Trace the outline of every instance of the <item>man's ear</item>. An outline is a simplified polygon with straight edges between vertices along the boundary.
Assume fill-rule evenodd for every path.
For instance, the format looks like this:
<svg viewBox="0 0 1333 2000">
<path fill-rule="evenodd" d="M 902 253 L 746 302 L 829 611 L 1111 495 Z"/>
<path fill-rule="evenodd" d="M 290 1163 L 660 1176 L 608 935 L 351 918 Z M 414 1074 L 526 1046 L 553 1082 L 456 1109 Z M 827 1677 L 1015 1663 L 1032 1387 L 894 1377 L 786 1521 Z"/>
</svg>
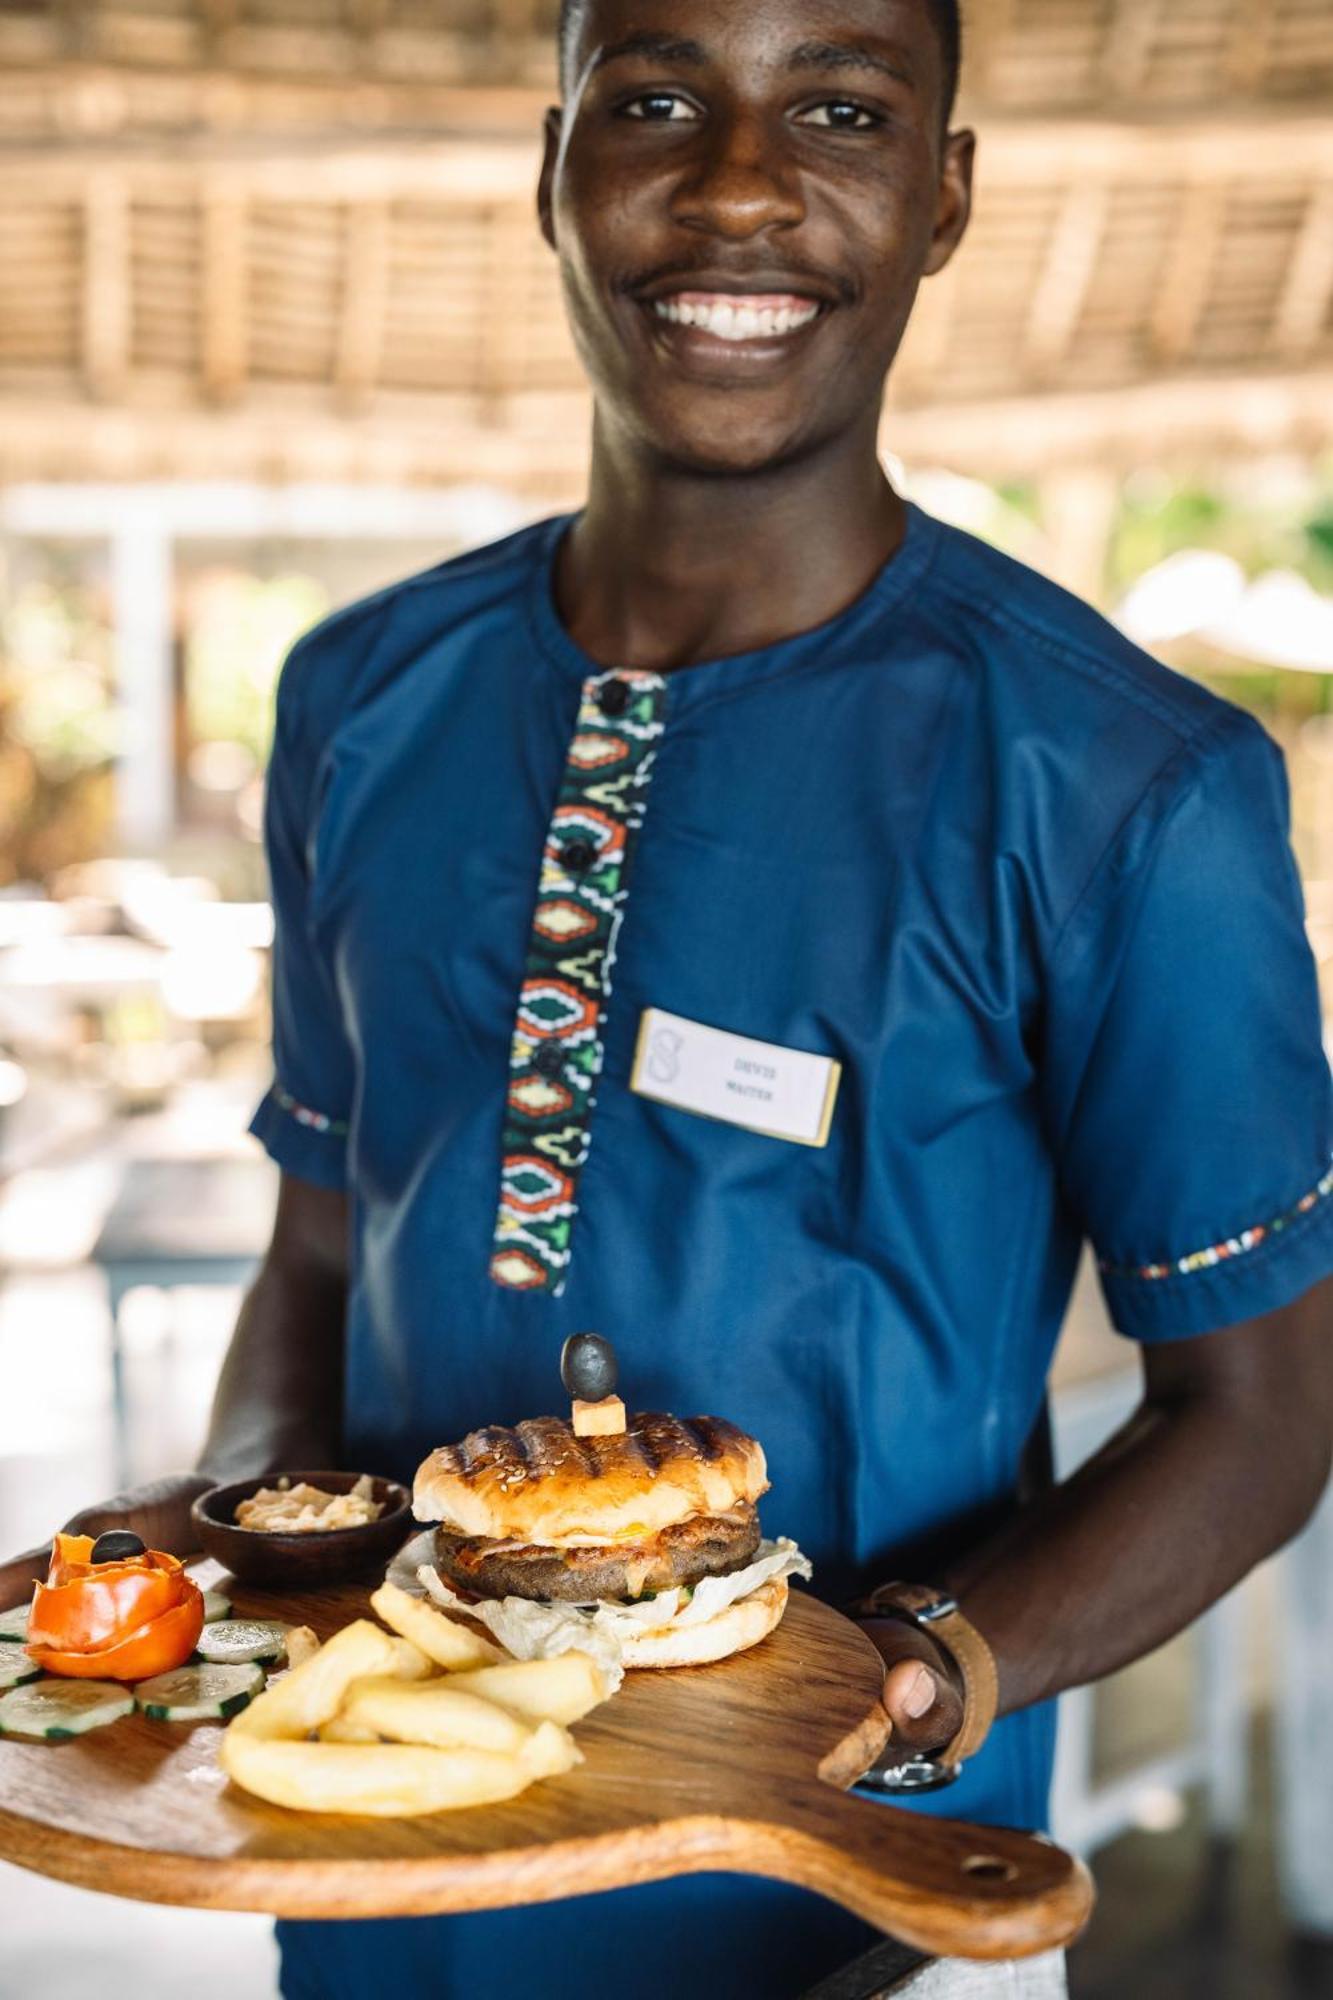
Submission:
<svg viewBox="0 0 1333 2000">
<path fill-rule="evenodd" d="M 930 248 L 924 267 L 924 275 L 935 274 L 948 263 L 964 234 L 970 219 L 975 151 L 975 135 L 969 128 L 948 133 L 944 143 L 934 226 Z"/>
<path fill-rule="evenodd" d="M 556 241 L 553 214 L 553 186 L 562 130 L 562 114 L 559 107 L 554 106 L 547 109 L 543 124 L 543 157 L 537 191 L 537 208 L 541 232 L 550 247 L 556 248 Z"/>
</svg>

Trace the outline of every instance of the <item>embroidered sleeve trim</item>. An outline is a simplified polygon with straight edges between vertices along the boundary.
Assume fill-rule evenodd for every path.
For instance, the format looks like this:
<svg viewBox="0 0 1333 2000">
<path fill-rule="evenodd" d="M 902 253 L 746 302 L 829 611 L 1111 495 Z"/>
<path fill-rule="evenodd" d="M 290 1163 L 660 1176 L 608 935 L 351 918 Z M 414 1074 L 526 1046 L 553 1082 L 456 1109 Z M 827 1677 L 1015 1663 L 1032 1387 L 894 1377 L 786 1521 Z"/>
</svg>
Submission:
<svg viewBox="0 0 1333 2000">
<path fill-rule="evenodd" d="M 349 1128 L 347 1121 L 336 1120 L 323 1113 L 301 1103 L 276 1082 L 272 1093 L 276 1104 L 299 1124 L 322 1135 L 333 1137 L 342 1137 L 347 1135 Z"/>
<path fill-rule="evenodd" d="M 559 1294 L 563 1290 L 603 1055 L 602 1035 L 636 838 L 642 824 L 656 748 L 664 727 L 666 681 L 656 673 L 622 670 L 589 677 L 583 684 L 580 707 L 543 853 L 537 898 L 530 925 L 525 971 L 512 1032 L 499 1194 L 489 1268 L 492 1280 L 503 1288 Z M 616 701 L 603 691 L 617 681 Z"/>
<path fill-rule="evenodd" d="M 1191 1252 L 1176 1260 L 1139 1266 L 1118 1264 L 1099 1258 L 1099 1269 L 1106 1276 L 1153 1281 L 1191 1274 L 1248 1253 L 1289 1227 L 1333 1192 L 1333 1169 L 1332 1165 L 1321 1179 L 1292 1207 L 1271 1221 L 1249 1227 L 1233 1237 Z"/>
</svg>

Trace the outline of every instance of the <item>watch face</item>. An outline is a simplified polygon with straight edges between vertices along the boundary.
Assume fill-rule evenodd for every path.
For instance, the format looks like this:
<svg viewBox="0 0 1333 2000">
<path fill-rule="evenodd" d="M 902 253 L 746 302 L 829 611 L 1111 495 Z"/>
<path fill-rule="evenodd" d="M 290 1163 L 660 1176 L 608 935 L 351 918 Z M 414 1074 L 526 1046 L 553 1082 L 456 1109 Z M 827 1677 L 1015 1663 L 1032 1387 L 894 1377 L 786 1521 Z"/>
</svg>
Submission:
<svg viewBox="0 0 1333 2000">
<path fill-rule="evenodd" d="M 930 1586 L 897 1581 L 882 1585 L 873 1590 L 860 1607 L 861 1615 L 897 1616 L 922 1625 L 928 1625 L 957 1613 L 958 1607 L 955 1599 L 947 1593 Z"/>
<path fill-rule="evenodd" d="M 955 1782 L 962 1767 L 956 1763 L 942 1763 L 925 1756 L 915 1756 L 891 1763 L 872 1766 L 852 1789 L 892 1795 L 937 1790 Z"/>
<path fill-rule="evenodd" d="M 932 1597 L 930 1601 L 917 1607 L 915 1615 L 920 1623 L 929 1624 L 957 1614 L 958 1606 L 955 1600 L 946 1594 L 940 1594 Z"/>
</svg>

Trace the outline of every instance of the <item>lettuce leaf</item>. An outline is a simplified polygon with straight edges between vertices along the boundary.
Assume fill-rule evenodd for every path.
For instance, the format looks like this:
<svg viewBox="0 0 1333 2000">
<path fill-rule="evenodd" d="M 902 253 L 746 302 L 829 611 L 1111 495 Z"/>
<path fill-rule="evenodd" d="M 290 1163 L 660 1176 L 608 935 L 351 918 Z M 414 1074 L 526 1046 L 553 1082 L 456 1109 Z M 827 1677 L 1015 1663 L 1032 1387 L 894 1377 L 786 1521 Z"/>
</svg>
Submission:
<svg viewBox="0 0 1333 2000">
<path fill-rule="evenodd" d="M 691 1589 L 675 1586 L 648 1598 L 626 1603 L 601 1601 L 586 1607 L 563 1602 L 543 1603 L 515 1596 L 472 1603 L 462 1600 L 431 1565 L 422 1565 L 416 1574 L 424 1590 L 443 1609 L 481 1622 L 516 1659 L 550 1658 L 571 1650 L 587 1652 L 620 1683 L 624 1641 L 634 1635 L 701 1624 L 775 1577 L 795 1575 L 809 1579 L 813 1566 L 791 1539 L 762 1540 L 752 1560 L 741 1570 L 700 1579 Z"/>
</svg>

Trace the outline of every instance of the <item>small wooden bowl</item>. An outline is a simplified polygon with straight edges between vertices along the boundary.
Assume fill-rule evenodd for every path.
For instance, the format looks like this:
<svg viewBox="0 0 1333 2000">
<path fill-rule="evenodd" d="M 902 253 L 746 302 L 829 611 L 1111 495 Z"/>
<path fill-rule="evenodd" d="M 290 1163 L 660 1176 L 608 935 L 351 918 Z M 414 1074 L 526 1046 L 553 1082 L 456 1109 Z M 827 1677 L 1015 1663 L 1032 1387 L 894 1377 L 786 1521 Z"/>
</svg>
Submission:
<svg viewBox="0 0 1333 2000">
<path fill-rule="evenodd" d="M 242 1527 L 235 1522 L 236 1506 L 265 1486 L 273 1487 L 282 1476 L 294 1484 L 305 1482 L 332 1493 L 348 1493 L 362 1475 L 354 1472 L 295 1471 L 269 1474 L 214 1487 L 194 1500 L 191 1513 L 201 1548 L 222 1563 L 240 1581 L 256 1585 L 293 1588 L 322 1585 L 385 1566 L 413 1530 L 410 1493 L 400 1483 L 373 1476 L 373 1499 L 384 1503 L 384 1512 L 373 1522 L 346 1528 L 295 1533 L 270 1532 Z"/>
</svg>

